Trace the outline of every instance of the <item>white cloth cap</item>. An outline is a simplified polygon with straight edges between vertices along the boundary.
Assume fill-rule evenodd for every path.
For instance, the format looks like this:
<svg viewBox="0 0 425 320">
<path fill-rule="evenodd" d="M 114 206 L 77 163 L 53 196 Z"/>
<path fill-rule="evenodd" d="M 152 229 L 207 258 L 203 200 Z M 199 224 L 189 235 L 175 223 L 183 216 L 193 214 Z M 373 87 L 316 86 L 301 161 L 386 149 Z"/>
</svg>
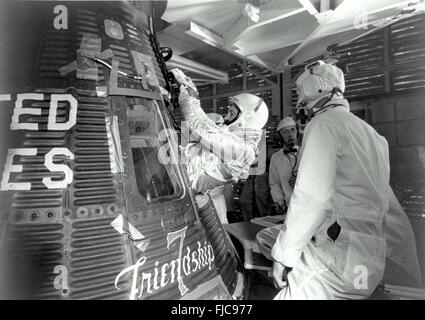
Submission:
<svg viewBox="0 0 425 320">
<path fill-rule="evenodd" d="M 292 117 L 286 116 L 288 117 L 283 118 L 279 123 L 277 129 L 277 131 L 279 131 L 284 128 L 290 126 L 296 126 L 296 124 Z"/>
</svg>

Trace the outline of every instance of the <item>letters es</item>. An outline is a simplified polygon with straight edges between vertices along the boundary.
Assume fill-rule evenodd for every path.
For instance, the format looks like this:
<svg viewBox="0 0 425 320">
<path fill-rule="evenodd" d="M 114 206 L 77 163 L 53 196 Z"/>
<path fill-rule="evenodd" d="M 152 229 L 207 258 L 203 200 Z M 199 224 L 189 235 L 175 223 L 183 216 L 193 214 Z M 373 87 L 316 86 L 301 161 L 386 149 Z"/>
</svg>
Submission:
<svg viewBox="0 0 425 320">
<path fill-rule="evenodd" d="M 78 101 L 70 94 L 52 94 L 50 101 L 47 130 L 70 130 L 76 123 Z M 64 179 L 59 181 L 54 180 L 50 177 L 44 177 L 41 182 L 49 189 L 62 189 L 67 187 L 73 181 L 73 172 L 67 165 L 54 163 L 54 157 L 60 157 L 69 160 L 74 160 L 74 155 L 66 148 L 53 148 L 45 154 L 44 166 L 51 172 L 60 172 L 64 175 Z M 0 186 L 0 191 L 15 190 L 31 190 L 31 182 L 10 182 L 10 177 L 12 173 L 19 173 L 23 171 L 23 166 L 19 164 L 14 164 L 15 156 L 37 156 L 37 148 L 18 148 L 16 149 L 9 149 L 6 158 Z M 41 108 L 23 108 L 23 101 L 28 100 L 44 101 L 44 94 L 40 93 L 24 93 L 17 95 L 16 101 L 11 123 L 10 130 L 26 130 L 37 131 L 39 128 L 37 123 L 21 122 L 19 119 L 21 115 L 41 115 Z M 69 106 L 69 114 L 68 121 L 64 123 L 58 123 L 56 119 L 59 102 L 68 102 Z M 0 101 L 11 101 L 11 95 L 0 95 Z"/>
</svg>

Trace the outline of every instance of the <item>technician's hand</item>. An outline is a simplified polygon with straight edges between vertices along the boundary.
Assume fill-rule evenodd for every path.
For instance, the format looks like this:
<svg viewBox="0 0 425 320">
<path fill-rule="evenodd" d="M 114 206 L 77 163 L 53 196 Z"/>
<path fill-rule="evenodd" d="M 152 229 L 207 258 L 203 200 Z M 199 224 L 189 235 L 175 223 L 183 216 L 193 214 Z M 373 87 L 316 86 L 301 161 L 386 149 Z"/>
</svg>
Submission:
<svg viewBox="0 0 425 320">
<path fill-rule="evenodd" d="M 273 276 L 274 282 L 276 287 L 281 289 L 285 288 L 288 284 L 288 277 L 287 279 L 288 274 L 292 269 L 293 268 L 286 267 L 281 264 L 280 263 L 275 261 L 273 265 Z"/>
</svg>

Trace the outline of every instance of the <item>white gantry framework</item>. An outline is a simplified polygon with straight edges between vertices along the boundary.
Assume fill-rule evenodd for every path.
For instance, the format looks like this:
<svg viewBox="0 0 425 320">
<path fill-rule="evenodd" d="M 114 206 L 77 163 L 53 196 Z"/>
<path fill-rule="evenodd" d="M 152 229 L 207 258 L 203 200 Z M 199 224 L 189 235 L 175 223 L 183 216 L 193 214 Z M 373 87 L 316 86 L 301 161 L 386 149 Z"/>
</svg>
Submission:
<svg viewBox="0 0 425 320">
<path fill-rule="evenodd" d="M 175 61 L 182 60 L 181 55 L 194 51 L 203 46 L 210 45 L 257 65 L 267 68 L 275 72 L 281 72 L 290 66 L 299 64 L 313 58 L 327 53 L 329 47 L 344 44 L 408 16 L 425 11 L 425 1 L 415 0 L 406 1 L 394 0 L 168 0 L 166 9 L 161 18 L 171 24 L 159 34 L 160 44 L 174 48 Z M 202 65 L 193 64 L 196 68 L 218 82 L 226 82 L 226 76 L 216 70 L 211 73 L 207 66 L 204 71 Z M 185 64 L 191 64 L 186 59 Z"/>
</svg>

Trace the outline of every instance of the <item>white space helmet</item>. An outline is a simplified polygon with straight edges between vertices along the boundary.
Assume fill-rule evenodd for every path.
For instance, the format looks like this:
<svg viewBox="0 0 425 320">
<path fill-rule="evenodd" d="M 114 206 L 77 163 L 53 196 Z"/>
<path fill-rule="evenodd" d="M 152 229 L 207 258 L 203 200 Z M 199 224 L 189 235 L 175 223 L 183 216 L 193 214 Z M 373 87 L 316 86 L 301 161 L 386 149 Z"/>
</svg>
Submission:
<svg viewBox="0 0 425 320">
<path fill-rule="evenodd" d="M 335 65 L 327 64 L 322 61 L 317 61 L 317 62 L 307 65 L 304 72 L 299 76 L 296 82 L 299 98 L 298 104 L 304 103 L 307 109 L 313 108 L 315 104 L 323 98 L 331 96 L 335 91 L 339 94 L 342 94 L 345 90 L 345 83 L 343 71 Z"/>
<path fill-rule="evenodd" d="M 229 97 L 229 102 L 232 102 L 239 108 L 240 112 L 239 116 L 233 121 L 228 126 L 235 126 L 243 128 L 262 129 L 267 122 L 269 113 L 268 108 L 263 99 L 253 94 L 247 93 L 242 93 L 234 96 Z"/>
</svg>

